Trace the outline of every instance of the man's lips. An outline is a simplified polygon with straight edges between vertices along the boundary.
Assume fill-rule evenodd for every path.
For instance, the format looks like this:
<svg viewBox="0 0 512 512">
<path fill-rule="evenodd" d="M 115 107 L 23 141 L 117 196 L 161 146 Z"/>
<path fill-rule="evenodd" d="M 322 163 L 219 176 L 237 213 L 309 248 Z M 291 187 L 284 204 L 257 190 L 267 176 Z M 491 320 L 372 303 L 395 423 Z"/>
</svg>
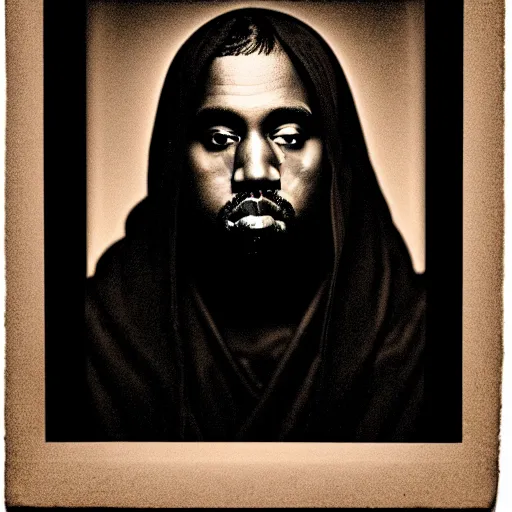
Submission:
<svg viewBox="0 0 512 512">
<path fill-rule="evenodd" d="M 272 201 L 264 197 L 258 198 L 247 198 L 235 208 L 228 218 L 228 225 L 249 229 L 263 229 L 274 226 L 280 229 L 285 229 L 284 218 L 283 213 L 280 207 Z"/>
<path fill-rule="evenodd" d="M 276 220 L 283 220 L 283 214 L 281 208 L 272 201 L 264 197 L 257 198 L 259 199 L 251 198 L 247 198 L 232 211 L 228 218 L 228 220 L 234 223 L 246 216 L 268 216 L 272 217 Z"/>
</svg>

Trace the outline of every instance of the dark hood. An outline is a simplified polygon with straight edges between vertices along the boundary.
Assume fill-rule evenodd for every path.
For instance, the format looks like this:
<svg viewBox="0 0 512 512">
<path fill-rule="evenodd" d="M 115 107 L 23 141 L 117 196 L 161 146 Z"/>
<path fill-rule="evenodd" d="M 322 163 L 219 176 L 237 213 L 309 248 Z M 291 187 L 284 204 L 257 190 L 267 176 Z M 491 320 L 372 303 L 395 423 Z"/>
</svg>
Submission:
<svg viewBox="0 0 512 512">
<path fill-rule="evenodd" d="M 354 254 L 362 255 L 357 240 L 361 238 L 361 230 L 380 231 L 379 237 L 400 263 L 400 270 L 410 278 L 415 275 L 409 254 L 400 234 L 393 223 L 388 206 L 381 191 L 371 164 L 353 98 L 342 68 L 331 49 L 315 31 L 297 19 L 285 14 L 264 9 L 247 8 L 236 11 L 242 16 L 257 12 L 259 16 L 263 15 L 274 28 L 279 42 L 292 61 L 312 95 L 313 106 L 323 138 L 326 170 L 331 176 L 331 215 L 335 256 L 332 289 L 343 276 L 337 276 L 341 267 L 348 272 L 349 262 L 342 264 L 343 259 L 352 259 Z M 146 232 L 151 225 L 151 235 L 162 241 L 170 240 L 170 256 L 175 255 L 179 219 L 180 188 L 187 187 L 185 147 L 192 117 L 210 64 L 225 40 L 231 24 L 226 22 L 234 17 L 229 12 L 214 19 L 197 30 L 182 46 L 171 63 L 161 92 L 151 142 L 149 160 L 147 205 L 133 212 L 127 224 L 127 236 L 137 236 L 140 231 Z M 367 247 L 372 241 L 365 237 L 362 242 Z"/>
</svg>

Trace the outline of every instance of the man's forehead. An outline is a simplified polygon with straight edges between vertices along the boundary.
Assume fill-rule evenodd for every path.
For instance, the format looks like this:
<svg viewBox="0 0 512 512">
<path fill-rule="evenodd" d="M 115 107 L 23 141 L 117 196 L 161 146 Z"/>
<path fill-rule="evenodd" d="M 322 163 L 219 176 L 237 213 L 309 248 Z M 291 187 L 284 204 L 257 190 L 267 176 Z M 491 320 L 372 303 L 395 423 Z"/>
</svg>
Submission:
<svg viewBox="0 0 512 512">
<path fill-rule="evenodd" d="M 228 84 L 230 83 L 252 85 L 253 83 L 262 82 L 271 78 L 275 80 L 288 81 L 293 81 L 299 79 L 298 75 L 289 58 L 283 51 L 275 51 L 267 55 L 256 52 L 248 55 L 228 56 L 215 58 L 210 69 L 210 79 L 213 84 Z"/>
<path fill-rule="evenodd" d="M 219 57 L 213 61 L 206 86 L 203 107 L 212 105 L 229 107 L 231 103 L 235 107 L 251 109 L 263 106 L 267 103 L 279 103 L 283 106 L 294 106 L 308 108 L 307 94 L 300 78 L 287 55 L 282 50 L 268 55 L 256 53 L 245 55 Z"/>
</svg>

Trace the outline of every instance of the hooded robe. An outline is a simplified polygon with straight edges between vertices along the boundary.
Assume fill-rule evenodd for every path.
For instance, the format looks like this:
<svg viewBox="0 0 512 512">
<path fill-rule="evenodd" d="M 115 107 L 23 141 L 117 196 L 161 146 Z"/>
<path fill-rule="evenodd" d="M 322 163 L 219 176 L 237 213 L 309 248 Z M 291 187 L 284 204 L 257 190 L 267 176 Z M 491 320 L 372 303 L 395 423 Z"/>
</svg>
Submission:
<svg viewBox="0 0 512 512">
<path fill-rule="evenodd" d="M 204 25 L 182 46 L 169 68 L 159 102 L 150 149 L 147 197 L 133 209 L 127 220 L 125 238 L 111 246 L 98 262 L 95 275 L 87 281 L 82 420 L 79 429 L 83 440 L 144 441 L 422 441 L 426 430 L 424 386 L 425 295 L 422 275 L 416 275 L 403 239 L 395 227 L 370 162 L 351 92 L 341 67 L 331 49 L 313 29 L 287 15 L 263 9 L 241 9 L 240 15 L 250 16 L 256 12 L 274 27 L 277 41 L 290 58 L 309 91 L 314 91 L 313 108 L 322 132 L 326 170 L 330 177 L 329 204 L 332 244 L 328 270 L 297 325 L 276 334 L 286 340 L 265 380 L 253 380 L 243 362 L 259 354 L 240 356 L 226 340 L 200 294 L 180 266 L 180 251 L 185 241 L 180 203 L 187 180 L 185 160 L 186 134 L 199 93 L 197 84 L 204 84 L 207 71 L 232 26 L 233 13 L 224 14 Z"/>
</svg>

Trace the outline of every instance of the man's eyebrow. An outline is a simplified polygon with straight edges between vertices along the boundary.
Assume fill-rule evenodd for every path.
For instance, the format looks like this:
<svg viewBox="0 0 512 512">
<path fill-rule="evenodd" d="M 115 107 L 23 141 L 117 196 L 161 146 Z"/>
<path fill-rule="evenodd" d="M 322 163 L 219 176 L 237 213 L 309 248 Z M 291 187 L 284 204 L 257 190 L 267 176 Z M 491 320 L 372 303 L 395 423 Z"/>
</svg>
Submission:
<svg viewBox="0 0 512 512">
<path fill-rule="evenodd" d="M 307 117 L 312 116 L 312 112 L 307 108 L 303 106 L 287 106 L 285 107 L 280 107 L 272 111 L 269 115 L 280 115 L 295 114 Z"/>
<path fill-rule="evenodd" d="M 207 107 L 199 109 L 196 114 L 196 120 L 202 124 L 235 123 L 239 124 L 244 123 L 243 116 L 234 110 L 220 106 L 216 107 Z M 291 122 L 295 121 L 302 122 L 310 122 L 313 116 L 312 112 L 304 106 L 283 106 L 270 111 L 264 119 L 264 124 L 272 124 L 282 122 Z"/>
<path fill-rule="evenodd" d="M 196 120 L 203 124 L 206 124 L 210 122 L 216 123 L 223 122 L 235 122 L 239 123 L 243 122 L 241 116 L 234 111 L 230 109 L 222 107 L 206 107 L 198 110 L 196 114 Z"/>
<path fill-rule="evenodd" d="M 307 108 L 300 106 L 291 106 L 289 107 L 280 107 L 270 112 L 266 117 L 264 122 L 269 128 L 273 125 L 289 122 L 295 122 L 309 126 L 312 124 L 313 118 L 312 112 Z"/>
</svg>

